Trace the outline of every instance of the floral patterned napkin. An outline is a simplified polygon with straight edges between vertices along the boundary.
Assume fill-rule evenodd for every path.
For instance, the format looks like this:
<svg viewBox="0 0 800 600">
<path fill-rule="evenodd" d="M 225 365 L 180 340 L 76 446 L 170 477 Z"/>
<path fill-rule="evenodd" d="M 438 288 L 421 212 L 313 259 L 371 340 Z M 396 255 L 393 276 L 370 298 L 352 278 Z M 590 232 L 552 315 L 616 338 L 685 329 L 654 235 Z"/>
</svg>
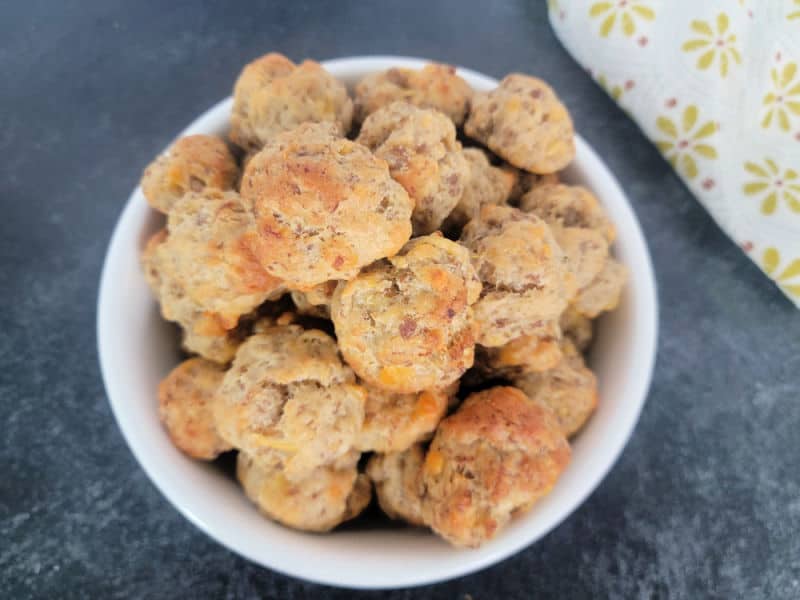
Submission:
<svg viewBox="0 0 800 600">
<path fill-rule="evenodd" d="M 551 24 L 560 40 L 572 55 L 638 124 L 727 234 L 750 256 L 796 305 L 800 308 L 800 0 L 548 0 Z"/>
</svg>

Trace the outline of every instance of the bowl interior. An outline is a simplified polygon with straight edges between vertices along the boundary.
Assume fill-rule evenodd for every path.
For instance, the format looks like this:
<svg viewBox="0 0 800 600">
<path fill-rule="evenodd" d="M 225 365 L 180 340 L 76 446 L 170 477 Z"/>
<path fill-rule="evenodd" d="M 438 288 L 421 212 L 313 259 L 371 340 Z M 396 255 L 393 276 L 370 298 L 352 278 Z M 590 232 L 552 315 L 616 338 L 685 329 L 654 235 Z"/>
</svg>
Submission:
<svg viewBox="0 0 800 600">
<path fill-rule="evenodd" d="M 222 469 L 186 458 L 170 442 L 157 417 L 156 385 L 179 360 L 176 327 L 163 321 L 141 273 L 138 256 L 147 239 L 164 221 L 149 209 L 138 187 L 132 194 L 114 232 L 104 265 L 98 307 L 98 344 L 103 376 L 115 417 L 136 458 L 162 493 L 195 525 L 232 550 L 271 569 L 316 582 L 349 587 L 405 587 L 455 577 L 497 562 L 540 538 L 570 514 L 600 482 L 621 451 L 634 426 L 645 399 L 654 360 L 656 333 L 656 300 L 653 273 L 646 244 L 630 205 L 615 180 L 591 148 L 578 136 L 576 160 L 567 170 L 567 180 L 590 187 L 599 197 L 619 230 L 613 253 L 630 270 L 630 280 L 618 310 L 601 319 L 590 361 L 599 378 L 601 402 L 595 415 L 573 443 L 573 460 L 553 491 L 526 514 L 515 519 L 498 537 L 477 550 L 456 550 L 426 530 L 407 528 L 366 529 L 350 528 L 327 535 L 301 533 L 277 525 L 261 516 L 236 484 Z M 392 57 L 372 57 L 327 61 L 323 66 L 349 86 L 368 73 L 394 66 L 420 67 L 425 61 Z M 206 112 L 181 133 L 225 133 L 231 105 L 230 97 Z M 464 68 L 458 72 L 477 90 L 493 89 L 497 81 Z"/>
</svg>

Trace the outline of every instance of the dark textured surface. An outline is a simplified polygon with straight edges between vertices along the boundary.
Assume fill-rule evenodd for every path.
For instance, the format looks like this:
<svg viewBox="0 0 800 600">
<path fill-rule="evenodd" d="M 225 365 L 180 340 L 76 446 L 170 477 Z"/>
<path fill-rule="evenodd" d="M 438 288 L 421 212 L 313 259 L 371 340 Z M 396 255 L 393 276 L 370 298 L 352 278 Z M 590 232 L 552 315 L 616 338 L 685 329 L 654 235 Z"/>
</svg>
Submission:
<svg viewBox="0 0 800 600">
<path fill-rule="evenodd" d="M 0 313 L 0 412 L 5 422 L 0 440 L 0 597 L 5 598 L 246 598 L 367 598 L 372 594 L 312 586 L 260 569 L 220 547 L 189 524 L 158 494 L 128 451 L 110 413 L 96 361 L 94 319 L 99 270 L 111 229 L 144 164 L 197 114 L 228 94 L 240 65 L 273 48 L 297 59 L 377 53 L 424 56 L 466 65 L 497 77 L 515 69 L 534 73 L 553 83 L 572 111 L 579 130 L 606 160 L 629 194 L 649 240 L 659 280 L 661 331 L 657 368 L 650 397 L 630 445 L 604 483 L 574 515 L 534 547 L 484 572 L 435 586 L 388 593 L 389 598 L 776 598 L 800 598 L 800 396 L 800 315 L 716 227 L 649 144 L 557 44 L 547 25 L 543 1 L 487 2 L 315 2 L 196 4 L 97 0 L 73 3 L 32 0 L 0 4 L 0 197 L 0 277 L 4 298 Z"/>
</svg>

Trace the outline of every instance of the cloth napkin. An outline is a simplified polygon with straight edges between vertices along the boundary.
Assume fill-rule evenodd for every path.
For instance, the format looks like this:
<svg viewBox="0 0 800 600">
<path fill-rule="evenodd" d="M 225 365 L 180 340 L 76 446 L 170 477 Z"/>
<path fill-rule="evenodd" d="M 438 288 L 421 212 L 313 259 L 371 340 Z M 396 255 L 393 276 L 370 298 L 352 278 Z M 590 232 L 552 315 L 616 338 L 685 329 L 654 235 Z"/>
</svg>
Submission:
<svg viewBox="0 0 800 600">
<path fill-rule="evenodd" d="M 646 136 L 654 143 L 717 223 L 796 305 L 800 308 L 800 0 L 548 0 L 551 25 L 561 42 L 606 92 L 634 119 Z"/>
</svg>

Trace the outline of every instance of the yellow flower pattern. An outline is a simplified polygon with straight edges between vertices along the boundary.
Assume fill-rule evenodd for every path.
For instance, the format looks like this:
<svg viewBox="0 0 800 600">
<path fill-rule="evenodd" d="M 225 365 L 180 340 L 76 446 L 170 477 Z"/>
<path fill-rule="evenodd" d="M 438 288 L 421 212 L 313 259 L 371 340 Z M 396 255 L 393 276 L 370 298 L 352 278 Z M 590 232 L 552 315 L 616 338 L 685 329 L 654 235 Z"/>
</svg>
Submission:
<svg viewBox="0 0 800 600">
<path fill-rule="evenodd" d="M 698 108 L 694 105 L 690 105 L 683 112 L 679 127 L 670 117 L 660 116 L 656 121 L 656 127 L 669 139 L 661 139 L 656 141 L 657 146 L 665 156 L 669 162 L 689 179 L 694 179 L 699 171 L 696 158 L 709 159 L 716 159 L 718 155 L 716 149 L 710 144 L 708 139 L 717 131 L 717 124 L 710 120 L 698 126 Z"/>
<path fill-rule="evenodd" d="M 723 78 L 727 76 L 731 62 L 741 65 L 741 56 L 736 45 L 736 35 L 729 33 L 729 17 L 724 13 L 720 13 L 716 19 L 716 27 L 705 21 L 696 20 L 691 22 L 691 29 L 698 37 L 690 39 L 683 44 L 682 51 L 687 52 L 701 51 L 696 64 L 697 68 L 705 70 L 711 67 L 716 61 L 718 65 L 720 74 Z"/>
<path fill-rule="evenodd" d="M 797 5 L 796 8 L 798 10 L 794 10 L 788 14 L 786 18 L 789 20 L 800 20 L 800 0 L 794 0 L 794 4 Z"/>
<path fill-rule="evenodd" d="M 655 11 L 643 0 L 617 0 L 596 2 L 592 4 L 589 10 L 590 17 L 602 19 L 600 27 L 600 35 L 607 38 L 615 28 L 618 21 L 624 36 L 631 37 L 635 34 L 638 20 L 651 21 L 655 19 Z"/>
<path fill-rule="evenodd" d="M 800 116 L 800 78 L 796 77 L 798 70 L 797 63 L 789 62 L 781 69 L 773 68 L 770 73 L 772 84 L 772 91 L 766 94 L 763 100 L 763 104 L 765 108 L 765 114 L 760 125 L 765 129 L 770 127 L 774 122 L 783 132 L 789 132 L 791 127 L 790 122 L 793 116 Z"/>
<path fill-rule="evenodd" d="M 773 247 L 768 247 L 763 253 L 761 261 L 761 265 L 764 271 L 788 294 L 796 297 L 800 297 L 800 258 L 796 258 L 783 268 L 779 268 L 781 264 L 781 258 L 779 250 Z"/>
<path fill-rule="evenodd" d="M 752 162 L 745 163 L 744 167 L 755 179 L 744 184 L 743 191 L 747 196 L 756 196 L 761 198 L 761 212 L 766 215 L 770 215 L 774 213 L 780 201 L 784 201 L 793 212 L 800 213 L 800 180 L 796 171 L 790 168 L 782 170 L 774 160 L 766 158 L 763 165 Z"/>
</svg>

